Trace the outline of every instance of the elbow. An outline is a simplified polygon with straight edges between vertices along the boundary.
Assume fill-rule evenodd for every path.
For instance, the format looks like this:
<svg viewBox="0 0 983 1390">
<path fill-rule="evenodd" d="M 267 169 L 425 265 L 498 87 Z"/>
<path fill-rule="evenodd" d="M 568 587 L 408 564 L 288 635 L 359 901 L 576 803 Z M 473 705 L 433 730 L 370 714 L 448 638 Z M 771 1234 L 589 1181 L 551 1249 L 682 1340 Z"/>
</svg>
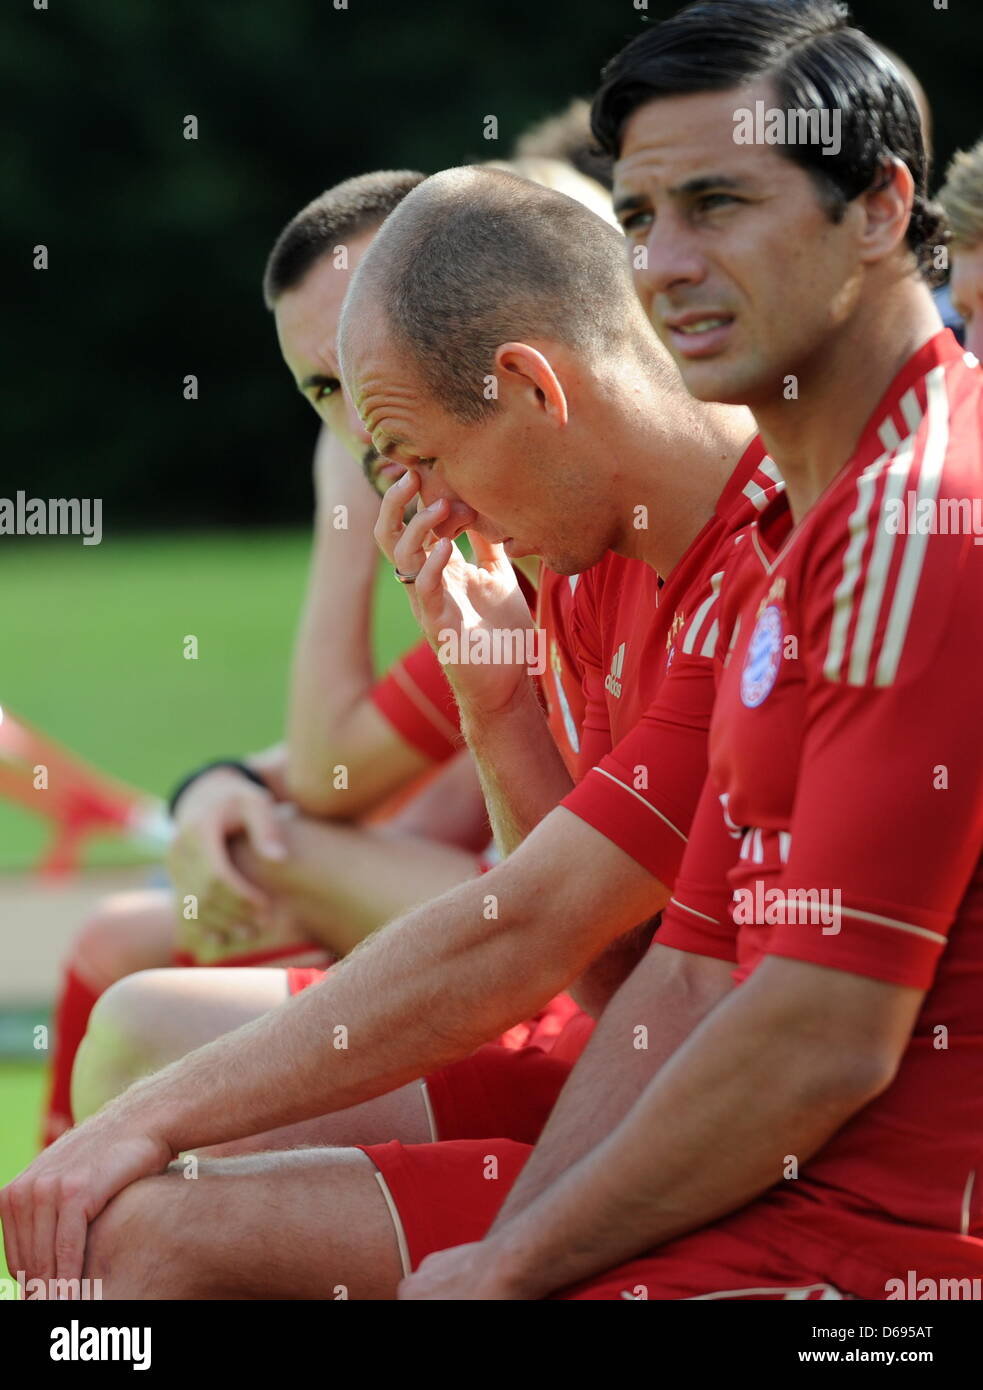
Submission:
<svg viewBox="0 0 983 1390">
<path fill-rule="evenodd" d="M 851 1042 L 844 1040 L 834 1048 L 830 1048 L 828 1042 L 819 1044 L 820 1055 L 814 1058 L 811 1074 L 812 1103 L 843 1115 L 844 1120 L 872 1102 L 889 1088 L 897 1075 L 900 1059 L 892 1049 L 875 1044 L 869 1037 Z"/>
<path fill-rule="evenodd" d="M 307 761 L 301 766 L 288 761 L 285 780 L 287 799 L 304 814 L 314 819 L 349 819 L 358 813 L 359 808 L 353 805 L 348 788 L 347 770 L 342 764 L 326 766 L 323 771 Z"/>
<path fill-rule="evenodd" d="M 898 1073 L 902 1054 L 885 1046 L 872 1047 L 869 1043 L 865 1046 L 859 1044 L 851 1058 L 844 1060 L 841 1070 L 843 1088 L 856 1098 L 859 1105 L 870 1103 L 888 1089 L 893 1083 Z"/>
</svg>

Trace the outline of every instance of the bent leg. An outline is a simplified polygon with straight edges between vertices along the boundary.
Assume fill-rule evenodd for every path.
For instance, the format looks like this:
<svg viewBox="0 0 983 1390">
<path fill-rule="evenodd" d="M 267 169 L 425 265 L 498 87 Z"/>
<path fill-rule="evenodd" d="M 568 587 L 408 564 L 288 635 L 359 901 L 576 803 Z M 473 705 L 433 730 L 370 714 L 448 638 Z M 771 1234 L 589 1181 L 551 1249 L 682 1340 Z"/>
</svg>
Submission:
<svg viewBox="0 0 983 1390">
<path fill-rule="evenodd" d="M 102 991 L 132 972 L 171 964 L 176 934 L 172 897 L 168 891 L 144 890 L 116 894 L 101 901 L 77 932 L 65 965 L 53 1014 L 53 1042 L 49 1092 L 44 1121 L 43 1143 L 51 1143 L 73 1124 L 70 1093 L 73 1065 L 93 1008 Z"/>
<path fill-rule="evenodd" d="M 100 992 L 131 973 L 171 965 L 177 932 L 173 894 L 167 889 L 143 889 L 115 894 L 100 901 L 81 927 L 72 945 L 70 958 L 73 968 L 95 989 Z"/>
<path fill-rule="evenodd" d="M 180 1165 L 174 1165 L 163 1175 L 142 1180 L 123 1190 L 91 1225 L 87 1247 L 84 1277 L 101 1280 L 104 1299 L 392 1299 L 404 1272 L 393 1222 L 372 1162 L 357 1149 L 312 1149 L 229 1159 L 201 1160 L 196 1179 L 185 1179 Z"/>
</svg>

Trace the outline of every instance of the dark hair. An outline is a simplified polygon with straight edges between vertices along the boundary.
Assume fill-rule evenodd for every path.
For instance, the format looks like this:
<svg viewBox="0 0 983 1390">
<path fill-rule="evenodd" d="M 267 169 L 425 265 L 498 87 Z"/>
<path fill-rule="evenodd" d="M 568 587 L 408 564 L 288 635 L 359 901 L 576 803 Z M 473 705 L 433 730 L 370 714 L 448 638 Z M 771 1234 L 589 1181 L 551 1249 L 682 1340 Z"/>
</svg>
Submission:
<svg viewBox="0 0 983 1390">
<path fill-rule="evenodd" d="M 263 293 L 266 306 L 271 309 L 280 295 L 298 286 L 315 263 L 339 244 L 381 223 L 409 192 L 425 179 L 425 174 L 407 170 L 381 170 L 353 177 L 325 191 L 296 214 L 278 236 L 268 259 L 263 278 Z"/>
<path fill-rule="evenodd" d="M 852 26 L 848 7 L 834 0 L 700 0 L 638 36 L 605 67 L 592 110 L 592 127 L 599 144 L 617 158 L 624 124 L 637 108 L 656 98 L 708 91 L 724 91 L 756 79 L 771 78 L 776 88 L 778 105 L 786 110 L 826 109 L 841 112 L 841 146 L 836 154 L 825 153 L 816 142 L 789 143 L 778 150 L 813 176 L 833 221 L 841 220 L 846 204 L 882 181 L 891 156 L 903 162 L 912 174 L 916 192 L 906 239 L 928 279 L 936 278 L 931 254 L 948 236 L 941 210 L 927 199 L 928 164 L 920 117 L 913 94 L 896 67 L 863 32 Z"/>
<path fill-rule="evenodd" d="M 663 357 L 635 294 L 621 234 L 575 199 L 502 170 L 474 166 L 447 170 L 428 179 L 386 221 L 360 265 L 342 315 L 341 347 L 344 366 L 349 321 L 360 314 L 359 298 L 366 290 L 379 305 L 398 343 L 419 372 L 427 389 L 452 416 L 465 423 L 477 423 L 497 409 L 497 401 L 485 392 L 485 378 L 494 372 L 495 351 L 503 342 L 547 339 L 564 344 L 596 363 L 629 351 L 649 362 Z M 666 357 L 666 376 L 679 378 Z"/>
<path fill-rule="evenodd" d="M 574 98 L 564 110 L 546 118 L 532 126 L 517 139 L 512 156 L 519 159 L 528 157 L 556 159 L 570 164 L 580 173 L 594 180 L 610 191 L 613 184 L 613 162 L 610 154 L 600 149 L 592 135 L 590 103 L 581 98 Z"/>
</svg>

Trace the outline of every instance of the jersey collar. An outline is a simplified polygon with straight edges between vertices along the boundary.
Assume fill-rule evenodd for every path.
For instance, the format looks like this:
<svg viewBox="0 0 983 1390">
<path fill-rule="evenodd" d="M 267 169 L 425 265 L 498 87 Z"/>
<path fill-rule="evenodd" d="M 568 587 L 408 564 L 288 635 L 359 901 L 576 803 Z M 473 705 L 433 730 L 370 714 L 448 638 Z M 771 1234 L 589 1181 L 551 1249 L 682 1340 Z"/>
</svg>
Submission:
<svg viewBox="0 0 983 1390">
<path fill-rule="evenodd" d="M 850 476 L 873 462 L 885 452 L 885 442 L 881 432 L 884 425 L 901 404 L 904 396 L 934 368 L 957 360 L 966 355 L 950 329 L 943 329 L 927 340 L 903 365 L 868 418 L 855 451 L 831 480 L 799 526 L 794 527 L 785 491 L 773 498 L 753 524 L 753 543 L 766 569 L 771 570 L 793 537 L 800 536 L 821 508 L 822 502 Z"/>
</svg>

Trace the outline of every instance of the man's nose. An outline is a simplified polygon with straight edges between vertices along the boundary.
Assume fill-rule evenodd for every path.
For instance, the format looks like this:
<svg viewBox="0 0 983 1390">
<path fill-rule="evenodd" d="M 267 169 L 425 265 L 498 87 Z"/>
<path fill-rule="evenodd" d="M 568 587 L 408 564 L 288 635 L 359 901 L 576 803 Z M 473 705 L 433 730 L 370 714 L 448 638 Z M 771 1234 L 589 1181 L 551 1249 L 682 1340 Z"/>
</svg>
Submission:
<svg viewBox="0 0 983 1390">
<path fill-rule="evenodd" d="M 434 529 L 436 536 L 453 538 L 474 525 L 477 520 L 478 514 L 434 474 L 431 469 L 422 468 L 416 470 L 420 483 L 421 505 L 425 507 L 443 498 L 448 502 L 447 515 Z"/>
<path fill-rule="evenodd" d="M 431 469 L 427 468 L 414 469 L 419 481 L 419 496 L 421 497 L 423 506 L 428 506 L 442 498 L 453 500 L 454 494 L 436 477 Z"/>
<path fill-rule="evenodd" d="M 680 286 L 700 284 L 706 273 L 705 262 L 693 242 L 691 234 L 681 219 L 665 216 L 654 221 L 644 246 L 636 249 L 637 263 L 634 267 L 636 286 L 647 303 L 655 295 L 667 293 Z"/>
</svg>

